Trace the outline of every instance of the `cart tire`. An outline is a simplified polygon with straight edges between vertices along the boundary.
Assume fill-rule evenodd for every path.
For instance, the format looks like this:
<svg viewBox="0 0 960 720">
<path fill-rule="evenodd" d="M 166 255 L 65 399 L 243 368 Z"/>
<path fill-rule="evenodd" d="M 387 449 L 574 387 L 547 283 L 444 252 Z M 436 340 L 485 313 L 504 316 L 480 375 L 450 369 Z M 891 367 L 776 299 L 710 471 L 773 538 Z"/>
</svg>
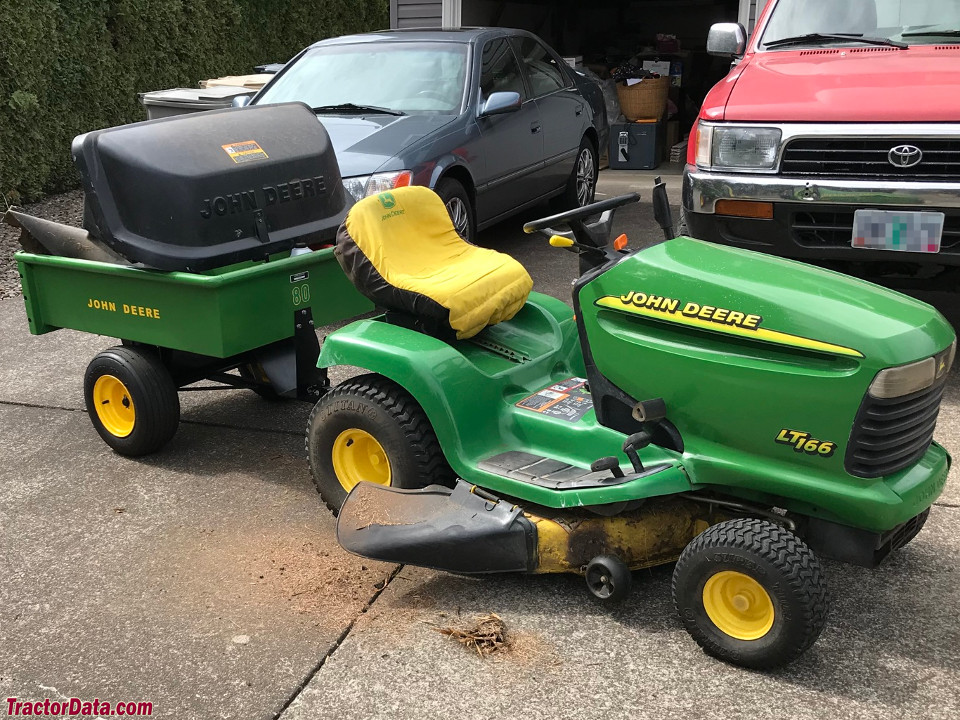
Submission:
<svg viewBox="0 0 960 720">
<path fill-rule="evenodd" d="M 686 630 L 708 654 L 730 663 L 756 669 L 766 669 L 786 664 L 797 658 L 815 642 L 824 627 L 828 609 L 827 591 L 819 560 L 803 541 L 783 527 L 766 520 L 736 519 L 712 526 L 697 537 L 686 547 L 676 565 L 672 582 L 674 602 Z"/>
<path fill-rule="evenodd" d="M 585 578 L 588 589 L 593 596 L 606 603 L 617 603 L 623 600 L 629 595 L 632 579 L 630 570 L 621 559 L 613 555 L 601 555 L 592 559 L 585 568 Z"/>
<path fill-rule="evenodd" d="M 451 484 L 453 477 L 432 427 L 422 408 L 402 387 L 379 375 L 371 374 L 347 380 L 326 394 L 315 406 L 309 417 L 305 443 L 312 477 L 319 494 L 329 509 L 336 516 L 350 489 L 362 480 L 399 488 L 421 488 L 433 484 Z"/>
<path fill-rule="evenodd" d="M 101 438 L 119 454 L 132 457 L 142 456 L 157 451 L 172 439 L 178 427 L 180 415 L 179 395 L 170 373 L 156 354 L 143 347 L 116 346 L 100 353 L 88 364 L 84 379 L 84 394 L 88 415 Z"/>
</svg>

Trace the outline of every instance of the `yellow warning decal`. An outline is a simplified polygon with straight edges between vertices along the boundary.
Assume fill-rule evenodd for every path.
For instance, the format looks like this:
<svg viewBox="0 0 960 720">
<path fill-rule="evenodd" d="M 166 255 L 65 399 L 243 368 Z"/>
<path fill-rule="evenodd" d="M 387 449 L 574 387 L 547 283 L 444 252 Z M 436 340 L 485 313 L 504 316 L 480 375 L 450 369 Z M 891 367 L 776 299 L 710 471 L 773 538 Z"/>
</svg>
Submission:
<svg viewBox="0 0 960 720">
<path fill-rule="evenodd" d="M 241 163 L 256 160 L 265 159 L 269 157 L 257 142 L 252 140 L 238 142 L 222 145 L 222 149 L 231 157 L 235 163 Z"/>
<path fill-rule="evenodd" d="M 602 297 L 595 302 L 597 306 L 639 315 L 659 320 L 736 336 L 759 340 L 775 344 L 862 358 L 863 354 L 854 349 L 834 344 L 790 334 L 762 327 L 763 316 L 692 302 L 684 302 L 671 298 L 630 291 L 626 295 Z"/>
</svg>

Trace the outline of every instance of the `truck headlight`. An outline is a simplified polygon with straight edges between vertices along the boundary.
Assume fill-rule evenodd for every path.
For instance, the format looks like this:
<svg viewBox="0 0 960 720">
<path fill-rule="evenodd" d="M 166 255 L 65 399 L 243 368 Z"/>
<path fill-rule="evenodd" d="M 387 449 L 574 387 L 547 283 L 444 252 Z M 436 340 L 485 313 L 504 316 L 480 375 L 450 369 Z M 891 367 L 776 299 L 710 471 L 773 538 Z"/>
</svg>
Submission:
<svg viewBox="0 0 960 720">
<path fill-rule="evenodd" d="M 394 172 L 378 173 L 370 175 L 341 178 L 345 189 L 358 201 L 365 197 L 401 187 L 410 185 L 412 181 L 412 172 L 408 170 Z"/>
<path fill-rule="evenodd" d="M 698 126 L 696 162 L 698 166 L 709 169 L 760 170 L 773 171 L 776 166 L 782 133 L 780 129 L 744 126 L 734 126 L 728 127 L 717 125 L 702 124 Z"/>
<path fill-rule="evenodd" d="M 889 399 L 905 396 L 928 388 L 950 371 L 954 358 L 956 349 L 956 339 L 952 344 L 945 350 L 932 357 L 906 365 L 885 369 L 878 373 L 869 388 L 869 395 L 879 399 Z"/>
</svg>

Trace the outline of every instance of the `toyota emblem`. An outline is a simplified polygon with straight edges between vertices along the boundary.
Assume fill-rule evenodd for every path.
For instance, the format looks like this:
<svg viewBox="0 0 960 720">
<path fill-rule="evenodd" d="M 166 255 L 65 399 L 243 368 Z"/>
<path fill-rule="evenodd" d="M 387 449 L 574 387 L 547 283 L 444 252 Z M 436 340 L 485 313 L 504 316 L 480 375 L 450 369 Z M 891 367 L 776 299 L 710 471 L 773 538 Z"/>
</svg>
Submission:
<svg viewBox="0 0 960 720">
<path fill-rule="evenodd" d="M 888 160 L 891 165 L 898 168 L 909 168 L 917 165 L 921 162 L 923 154 L 921 150 L 916 146 L 904 144 L 893 147 L 888 154 Z"/>
</svg>

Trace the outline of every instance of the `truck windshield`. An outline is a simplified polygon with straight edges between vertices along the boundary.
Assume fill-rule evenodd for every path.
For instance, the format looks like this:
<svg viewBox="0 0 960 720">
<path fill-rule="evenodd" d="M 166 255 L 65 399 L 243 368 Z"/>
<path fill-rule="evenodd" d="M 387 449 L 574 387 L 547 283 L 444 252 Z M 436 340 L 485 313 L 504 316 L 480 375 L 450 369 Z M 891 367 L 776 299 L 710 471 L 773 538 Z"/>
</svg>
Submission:
<svg viewBox="0 0 960 720">
<path fill-rule="evenodd" d="M 467 62 L 467 44 L 428 42 L 388 42 L 384 41 L 314 47 L 304 54 L 256 98 L 256 105 L 296 101 L 304 102 L 320 114 L 368 114 L 378 111 L 388 114 L 432 113 L 459 114 L 464 91 Z"/>
<path fill-rule="evenodd" d="M 779 0 L 774 8 L 762 36 L 760 47 L 774 49 L 795 47 L 799 45 L 858 45 L 866 42 L 889 41 L 911 45 L 960 42 L 960 2 L 955 0 L 814 0 Z"/>
</svg>

